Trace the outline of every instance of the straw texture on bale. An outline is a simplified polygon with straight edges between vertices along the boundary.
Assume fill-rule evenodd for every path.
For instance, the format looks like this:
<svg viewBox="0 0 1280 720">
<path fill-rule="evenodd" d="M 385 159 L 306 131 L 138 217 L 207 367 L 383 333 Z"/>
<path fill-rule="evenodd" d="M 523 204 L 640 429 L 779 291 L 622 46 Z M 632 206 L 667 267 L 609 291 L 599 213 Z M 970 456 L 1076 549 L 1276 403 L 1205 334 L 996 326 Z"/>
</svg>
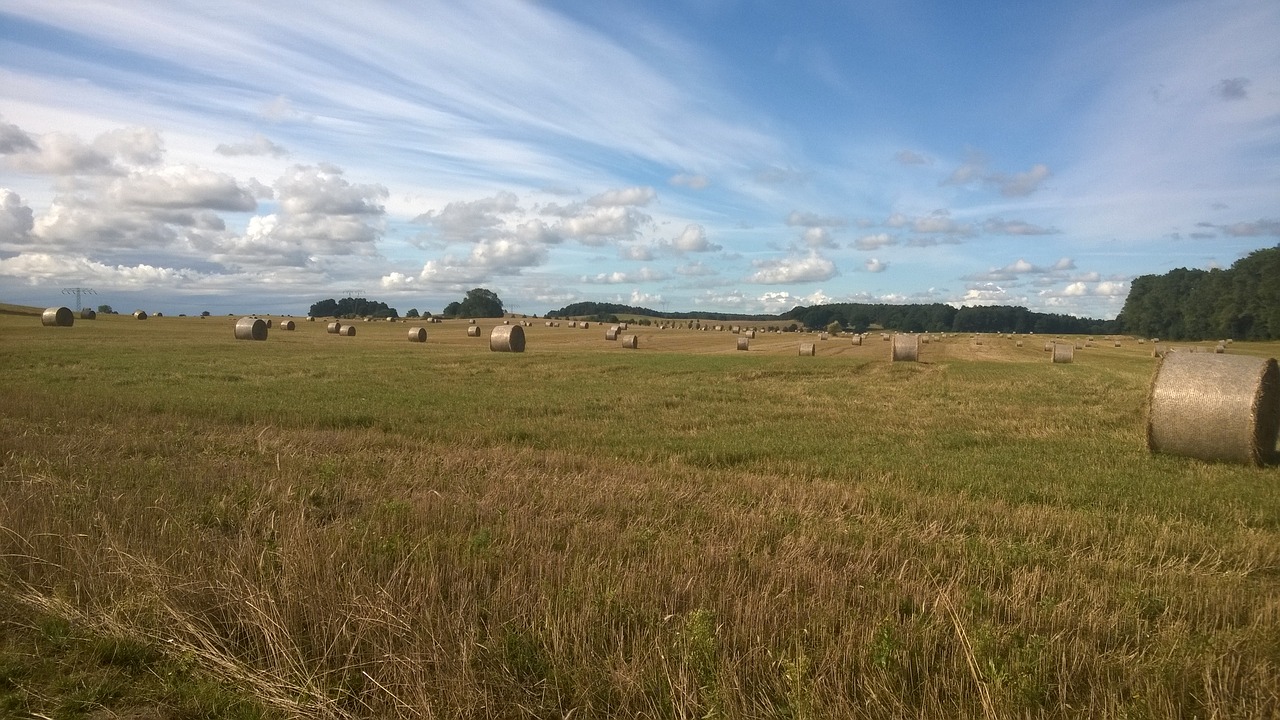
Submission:
<svg viewBox="0 0 1280 720">
<path fill-rule="evenodd" d="M 620 340 L 623 347 L 627 349 L 638 349 L 638 336 L 631 334 L 621 336 Z"/>
<path fill-rule="evenodd" d="M 290 320 L 285 320 L 280 323 L 280 329 L 287 331 L 293 331 L 296 329 L 296 325 L 294 321 Z"/>
<path fill-rule="evenodd" d="M 736 349 L 740 351 L 749 351 L 750 340 L 746 337 L 739 337 L 737 340 L 737 345 Z"/>
<path fill-rule="evenodd" d="M 1074 354 L 1075 346 L 1069 343 L 1054 343 L 1052 359 L 1052 363 L 1072 363 L 1074 359 Z"/>
<path fill-rule="evenodd" d="M 42 315 L 42 325 L 49 327 L 69 327 L 73 326 L 74 320 L 74 314 L 68 307 L 53 307 L 45 310 Z"/>
<path fill-rule="evenodd" d="M 80 312 L 80 318 L 87 320 L 96 320 L 96 311 L 88 308 L 82 308 Z"/>
<path fill-rule="evenodd" d="M 605 339 L 611 341 L 617 341 L 620 331 L 620 327 L 617 325 L 613 325 L 606 329 Z"/>
<path fill-rule="evenodd" d="M 242 317 L 237 322 L 234 329 L 234 337 L 238 340 L 248 340 L 265 341 L 268 336 L 268 327 L 266 322 L 261 319 L 252 317 Z"/>
<path fill-rule="evenodd" d="M 1178 455 L 1213 461 L 1224 461 L 1260 465 L 1277 461 L 1276 442 L 1280 424 L 1280 372 L 1276 360 L 1234 355 L 1167 353 L 1161 361 L 1151 387 L 1147 428 L 1148 449 L 1152 452 Z"/>
<path fill-rule="evenodd" d="M 139 309 L 133 312 L 133 317 L 139 320 L 143 320 L 147 319 L 148 315 L 145 311 Z"/>
<path fill-rule="evenodd" d="M 893 362 L 917 362 L 919 350 L 919 338 L 917 335 L 905 334 L 894 334 L 892 342 L 892 348 L 891 357 Z"/>
<path fill-rule="evenodd" d="M 346 325 L 339 328 L 338 335 L 350 337 L 355 336 L 356 332 L 356 327 L 353 325 Z"/>
<path fill-rule="evenodd" d="M 426 341 L 427 335 L 425 328 L 419 327 L 415 327 L 408 330 L 408 340 L 411 342 L 415 342 L 422 343 Z"/>
<path fill-rule="evenodd" d="M 525 348 L 525 335 L 522 327 L 516 326 L 496 326 L 491 333 L 490 342 L 490 351 L 501 352 L 523 352 Z"/>
<path fill-rule="evenodd" d="M 1113 347 L 1117 348 L 1121 347 L 1121 343 L 1119 341 L 1115 341 L 1117 342 L 1114 342 Z"/>
<path fill-rule="evenodd" d="M 799 348 L 799 356 L 816 356 L 816 345 L 813 343 L 800 343 Z"/>
<path fill-rule="evenodd" d="M 479 326 L 469 326 L 467 329 L 467 333 L 468 337 L 480 337 L 481 334 Z"/>
</svg>

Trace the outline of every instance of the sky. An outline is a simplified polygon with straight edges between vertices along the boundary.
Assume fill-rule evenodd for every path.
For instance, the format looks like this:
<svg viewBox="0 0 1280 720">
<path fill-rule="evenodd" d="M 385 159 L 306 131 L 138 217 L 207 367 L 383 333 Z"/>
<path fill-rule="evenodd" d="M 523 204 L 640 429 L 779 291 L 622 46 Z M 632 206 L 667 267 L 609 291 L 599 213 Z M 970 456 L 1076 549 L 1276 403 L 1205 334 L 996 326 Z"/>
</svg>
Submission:
<svg viewBox="0 0 1280 720">
<path fill-rule="evenodd" d="M 658 0 L 403 2 L 0 0 L 0 301 L 40 306 L 74 305 L 65 288 L 93 288 L 84 305 L 110 304 L 118 311 L 305 314 L 312 302 L 352 295 L 435 313 L 477 286 L 495 291 L 510 311 L 539 315 L 577 301 L 615 302 L 667 311 L 770 313 L 830 302 L 995 304 L 1107 319 L 1120 312 L 1132 278 L 1178 268 L 1217 268 L 1280 242 L 1280 7 L 1276 0 L 1083 0 L 1061 3 L 924 0 Z"/>
</svg>

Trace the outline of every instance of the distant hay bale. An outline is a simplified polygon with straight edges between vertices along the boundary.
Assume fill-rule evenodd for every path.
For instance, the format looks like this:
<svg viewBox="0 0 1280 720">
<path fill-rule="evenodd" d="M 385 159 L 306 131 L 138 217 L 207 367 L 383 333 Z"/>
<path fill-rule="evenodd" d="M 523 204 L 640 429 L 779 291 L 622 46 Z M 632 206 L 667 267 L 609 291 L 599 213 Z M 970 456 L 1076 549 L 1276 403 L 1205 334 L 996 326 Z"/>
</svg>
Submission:
<svg viewBox="0 0 1280 720">
<path fill-rule="evenodd" d="M 237 322 L 234 328 L 234 337 L 238 340 L 246 340 L 265 341 L 268 336 L 268 324 L 261 319 L 253 317 L 242 317 Z"/>
<path fill-rule="evenodd" d="M 1137 344 L 1141 345 L 1145 344 L 1146 340 L 1142 338 L 1137 339 Z"/>
<path fill-rule="evenodd" d="M 1052 359 L 1052 363 L 1059 364 L 1072 363 L 1074 359 L 1074 355 L 1075 345 L 1068 343 L 1054 343 Z"/>
<path fill-rule="evenodd" d="M 638 336 L 633 334 L 622 335 L 620 339 L 622 346 L 627 349 L 638 349 Z"/>
<path fill-rule="evenodd" d="M 148 316 L 146 312 L 140 309 L 133 311 L 132 315 L 135 319 L 142 320 L 146 320 Z"/>
<path fill-rule="evenodd" d="M 756 339 L 756 330 L 748 330 L 743 333 L 743 337 L 750 339 Z"/>
<path fill-rule="evenodd" d="M 154 317 L 159 318 L 164 317 L 163 312 L 156 312 L 155 314 L 154 312 Z"/>
<path fill-rule="evenodd" d="M 890 336 L 887 334 L 881 334 L 882 341 L 886 342 L 890 341 Z"/>
<path fill-rule="evenodd" d="M 503 322 L 504 325 L 510 325 L 511 323 L 509 319 L 504 319 Z"/>
<path fill-rule="evenodd" d="M 800 343 L 799 348 L 799 356 L 816 356 L 816 345 L 813 343 Z"/>
<path fill-rule="evenodd" d="M 1161 361 L 1151 386 L 1147 431 L 1149 451 L 1213 461 L 1225 461 L 1260 465 L 1277 461 L 1276 442 L 1280 424 L 1280 372 L 1276 360 L 1236 355 L 1169 353 Z"/>
<path fill-rule="evenodd" d="M 427 333 L 425 328 L 419 327 L 409 328 L 408 335 L 408 341 L 413 342 L 424 343 L 427 338 Z"/>
<path fill-rule="evenodd" d="M 1078 350 L 1083 349 L 1083 345 L 1078 342 L 1073 345 L 1074 349 Z"/>
<path fill-rule="evenodd" d="M 69 327 L 73 326 L 74 320 L 74 314 L 68 307 L 53 307 L 45 310 L 42 315 L 42 325 L 48 327 Z"/>
<path fill-rule="evenodd" d="M 477 321 L 474 319 L 469 319 L 468 321 L 470 325 L 475 325 Z"/>
<path fill-rule="evenodd" d="M 861 346 L 863 339 L 861 335 L 855 335 L 852 337 L 851 344 L 854 346 Z"/>
<path fill-rule="evenodd" d="M 308 322 L 315 322 L 316 320 L 316 318 L 312 316 L 309 316 L 307 319 Z"/>
<path fill-rule="evenodd" d="M 548 327 L 553 327 L 554 325 L 555 324 L 551 321 L 545 321 L 545 326 Z"/>
<path fill-rule="evenodd" d="M 1052 352 L 1054 343 L 1050 342 L 1046 342 L 1043 347 L 1044 352 Z"/>
<path fill-rule="evenodd" d="M 280 329 L 287 331 L 294 331 L 296 328 L 295 322 L 291 320 L 285 320 L 280 323 Z M 268 327 L 270 328 L 270 324 Z"/>
<path fill-rule="evenodd" d="M 344 336 L 350 337 L 355 336 L 356 332 L 356 327 L 353 325 L 346 325 L 341 327 L 338 333 L 339 335 Z"/>
<path fill-rule="evenodd" d="M 1119 341 L 1115 341 L 1113 344 L 1114 349 L 1115 348 L 1119 348 L 1121 347 L 1121 343 Z"/>
<path fill-rule="evenodd" d="M 523 329 L 519 325 L 513 326 L 496 326 L 491 333 L 490 342 L 490 350 L 496 352 L 523 352 L 525 348 L 525 337 Z"/>
<path fill-rule="evenodd" d="M 976 339 L 975 338 L 974 343 L 976 346 L 980 346 L 984 344 L 983 343 L 982 339 Z"/>
<path fill-rule="evenodd" d="M 746 336 L 741 336 L 737 338 L 737 344 L 736 349 L 740 351 L 749 351 L 750 340 Z"/>
<path fill-rule="evenodd" d="M 472 325 L 467 328 L 467 337 L 481 337 L 481 330 L 479 326 Z"/>
<path fill-rule="evenodd" d="M 613 325 L 606 329 L 605 339 L 609 341 L 617 341 L 621 328 L 617 325 Z"/>
<path fill-rule="evenodd" d="M 340 334 L 342 329 L 342 325 L 338 322 L 332 322 L 327 324 L 326 329 L 327 334 Z"/>
<path fill-rule="evenodd" d="M 97 313 L 93 310 L 88 308 L 82 308 L 80 311 L 80 318 L 86 320 L 96 320 Z"/>
<path fill-rule="evenodd" d="M 919 351 L 919 339 L 917 335 L 900 333 L 893 336 L 891 358 L 892 362 L 917 362 Z"/>
<path fill-rule="evenodd" d="M 585 321 L 581 323 L 581 328 L 584 329 L 589 329 L 590 327 L 590 323 Z"/>
<path fill-rule="evenodd" d="M 1215 354 L 1225 354 L 1225 345 L 1220 343 L 1220 344 L 1216 345 L 1214 349 Z"/>
<path fill-rule="evenodd" d="M 577 321 L 572 321 L 568 324 L 570 328 L 575 328 L 579 325 Z"/>
<path fill-rule="evenodd" d="M 1023 347 L 1023 341 L 1019 340 L 1015 342 L 1015 346 L 1019 348 Z"/>
<path fill-rule="evenodd" d="M 624 331 L 629 329 L 629 323 L 623 322 L 619 324 L 619 328 Z"/>
</svg>

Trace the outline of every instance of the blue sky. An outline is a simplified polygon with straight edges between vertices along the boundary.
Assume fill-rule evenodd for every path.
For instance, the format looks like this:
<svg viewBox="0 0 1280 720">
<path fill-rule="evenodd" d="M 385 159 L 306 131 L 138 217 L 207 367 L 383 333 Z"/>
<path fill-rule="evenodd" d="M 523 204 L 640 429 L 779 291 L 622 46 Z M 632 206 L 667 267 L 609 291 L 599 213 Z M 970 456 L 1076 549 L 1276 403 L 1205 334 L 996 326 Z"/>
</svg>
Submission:
<svg viewBox="0 0 1280 720">
<path fill-rule="evenodd" d="M 63 2 L 0 0 L 0 300 L 43 306 L 64 303 L 62 287 L 93 286 L 100 301 L 128 311 L 304 313 L 311 302 L 357 290 L 400 309 L 439 310 L 474 286 L 488 287 L 515 312 L 540 313 L 586 299 L 662 309 L 771 313 L 823 302 L 930 302 L 1021 305 L 1040 311 L 1113 318 L 1133 278 L 1178 267 L 1219 268 L 1280 239 L 1280 3 L 1269 0 L 1134 2 L 755 2 L 744 0 L 549 2 Z"/>
</svg>

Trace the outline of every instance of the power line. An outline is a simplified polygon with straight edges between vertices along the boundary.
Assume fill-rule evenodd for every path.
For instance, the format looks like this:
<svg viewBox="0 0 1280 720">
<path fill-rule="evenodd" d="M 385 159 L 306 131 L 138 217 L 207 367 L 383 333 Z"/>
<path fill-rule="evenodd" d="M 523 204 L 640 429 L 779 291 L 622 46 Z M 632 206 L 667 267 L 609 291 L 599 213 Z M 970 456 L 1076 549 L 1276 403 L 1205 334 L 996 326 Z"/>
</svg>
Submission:
<svg viewBox="0 0 1280 720">
<path fill-rule="evenodd" d="M 97 295 L 96 291 L 91 288 L 73 287 L 71 288 L 65 288 L 62 290 L 62 294 L 67 295 L 75 295 L 76 299 L 76 312 L 80 311 L 83 307 L 81 300 L 81 295 Z"/>
</svg>

